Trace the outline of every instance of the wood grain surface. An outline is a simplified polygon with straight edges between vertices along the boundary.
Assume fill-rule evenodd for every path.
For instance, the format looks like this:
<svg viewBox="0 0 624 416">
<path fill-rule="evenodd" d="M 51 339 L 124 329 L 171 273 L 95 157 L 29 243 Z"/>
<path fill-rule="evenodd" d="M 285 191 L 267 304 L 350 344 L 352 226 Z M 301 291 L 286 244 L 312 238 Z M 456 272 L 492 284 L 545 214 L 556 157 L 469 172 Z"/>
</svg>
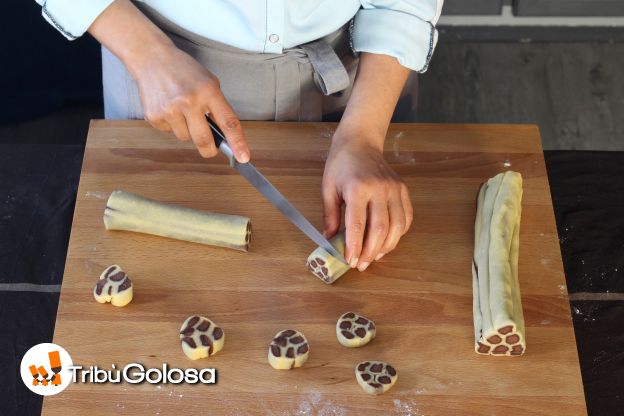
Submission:
<svg viewBox="0 0 624 416">
<path fill-rule="evenodd" d="M 389 129 L 385 156 L 409 186 L 415 213 L 414 224 L 397 249 L 361 273 L 353 270 L 329 287 L 308 272 L 304 262 L 314 246 L 220 157 L 207 161 L 200 158 L 190 143 L 182 143 L 140 121 L 109 122 L 93 120 L 87 142 L 56 325 L 54 341 L 68 350 L 75 364 L 105 368 L 139 362 L 148 367 L 217 368 L 217 385 L 72 384 L 61 394 L 44 399 L 45 415 L 122 414 L 247 414 L 348 415 L 381 414 L 413 415 L 554 414 L 578 415 L 586 412 L 576 347 L 545 166 L 537 127 L 525 125 L 455 125 L 395 124 Z M 476 195 L 480 182 L 508 168 L 521 172 L 524 178 L 519 274 L 526 323 L 527 351 L 523 357 L 481 357 L 473 352 L 471 265 Z M 192 208 L 250 216 L 254 231 L 249 254 L 128 232 L 107 232 L 101 222 L 107 196 L 115 189 L 122 189 L 155 199 Z M 334 124 L 246 122 L 245 126 L 255 164 L 318 228 L 322 226 L 321 177 Z M 192 313 L 207 316 L 225 329 L 225 349 L 209 359 L 189 362 L 180 349 L 178 334 L 181 323 Z M 310 359 L 303 368 L 276 372 L 267 363 L 267 349 L 273 335 L 286 327 L 302 331 L 310 341 Z M 102 270 L 114 262 L 121 265 L 133 279 L 135 298 L 125 309 L 96 303 L 91 292 Z M 400 373 L 396 386 L 382 397 L 367 396 L 355 382 L 354 364 L 367 359 L 389 361 Z M 340 315 L 351 309 L 376 321 L 378 337 L 364 348 L 344 348 L 336 341 L 335 324 Z"/>
</svg>

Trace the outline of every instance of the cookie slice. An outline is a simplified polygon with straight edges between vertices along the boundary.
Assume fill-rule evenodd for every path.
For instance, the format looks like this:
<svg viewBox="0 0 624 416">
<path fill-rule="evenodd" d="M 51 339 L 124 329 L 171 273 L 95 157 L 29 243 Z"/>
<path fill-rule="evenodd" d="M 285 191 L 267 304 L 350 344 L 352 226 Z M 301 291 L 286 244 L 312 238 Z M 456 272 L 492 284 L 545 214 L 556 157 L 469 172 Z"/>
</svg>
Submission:
<svg viewBox="0 0 624 416">
<path fill-rule="evenodd" d="M 204 317 L 195 315 L 190 317 L 185 320 L 180 330 L 180 337 L 182 349 L 185 354 L 189 359 L 194 360 L 208 357 L 215 354 L 221 350 L 224 346 L 225 336 L 223 330 L 209 319 Z"/>
<path fill-rule="evenodd" d="M 376 337 L 376 328 L 374 322 L 367 318 L 352 312 L 347 312 L 340 317 L 336 325 L 336 333 L 339 343 L 347 347 L 359 347 L 366 344 Z"/>
<path fill-rule="evenodd" d="M 307 361 L 309 354 L 309 345 L 307 340 L 301 332 L 289 329 L 279 331 L 273 339 L 269 347 L 268 356 L 268 363 L 274 368 L 280 370 L 301 367 Z"/>
<path fill-rule="evenodd" d="M 355 371 L 356 379 L 358 383 L 366 393 L 377 395 L 382 394 L 389 390 L 396 382 L 398 377 L 397 371 L 390 365 L 384 362 L 378 361 L 367 361 L 357 364 Z"/>
<path fill-rule="evenodd" d="M 131 280 L 125 272 L 117 265 L 113 265 L 109 267 L 101 274 L 100 279 L 94 287 L 93 294 L 96 301 L 100 303 L 106 303 L 110 302 L 112 305 L 120 307 L 126 306 L 133 299 L 133 288 Z"/>
</svg>

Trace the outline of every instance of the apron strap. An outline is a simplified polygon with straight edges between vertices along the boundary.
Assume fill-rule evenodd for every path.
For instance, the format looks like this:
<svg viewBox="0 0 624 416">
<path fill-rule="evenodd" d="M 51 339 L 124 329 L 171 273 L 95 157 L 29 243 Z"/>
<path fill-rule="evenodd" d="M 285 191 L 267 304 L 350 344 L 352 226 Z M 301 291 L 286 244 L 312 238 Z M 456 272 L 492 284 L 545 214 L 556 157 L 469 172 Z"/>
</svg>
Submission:
<svg viewBox="0 0 624 416">
<path fill-rule="evenodd" d="M 306 53 L 314 70 L 314 79 L 322 93 L 327 96 L 343 90 L 350 86 L 350 81 L 349 76 L 343 64 L 331 46 L 323 39 L 305 44 L 300 46 Z"/>
</svg>

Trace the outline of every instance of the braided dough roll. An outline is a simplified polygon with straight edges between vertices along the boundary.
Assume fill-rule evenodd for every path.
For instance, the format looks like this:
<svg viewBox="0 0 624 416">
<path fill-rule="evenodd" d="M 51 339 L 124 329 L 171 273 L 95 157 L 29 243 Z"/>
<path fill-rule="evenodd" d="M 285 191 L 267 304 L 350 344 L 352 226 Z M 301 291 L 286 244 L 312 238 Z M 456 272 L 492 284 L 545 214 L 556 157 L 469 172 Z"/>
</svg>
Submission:
<svg viewBox="0 0 624 416">
<path fill-rule="evenodd" d="M 327 284 L 331 284 L 348 271 L 351 268 L 337 259 L 321 247 L 317 247 L 309 256 L 307 260 L 307 267 L 312 273 Z M 344 232 L 340 232 L 328 241 L 344 256 L 345 244 L 345 236 Z"/>
<path fill-rule="evenodd" d="M 239 216 L 193 210 L 188 208 L 170 205 L 120 190 L 111 192 L 104 214 L 104 223 L 107 230 L 123 230 L 149 234 L 208 245 L 231 248 L 242 251 L 248 251 L 251 237 L 251 226 L 249 218 Z"/>
<path fill-rule="evenodd" d="M 481 186 L 477 199 L 477 213 L 475 223 L 475 246 L 472 270 L 473 278 L 473 306 L 475 349 L 477 353 L 489 355 L 522 355 L 526 348 L 524 321 L 518 279 L 518 265 L 519 231 L 521 213 L 522 179 L 520 173 L 509 171 L 491 178 Z"/>
</svg>

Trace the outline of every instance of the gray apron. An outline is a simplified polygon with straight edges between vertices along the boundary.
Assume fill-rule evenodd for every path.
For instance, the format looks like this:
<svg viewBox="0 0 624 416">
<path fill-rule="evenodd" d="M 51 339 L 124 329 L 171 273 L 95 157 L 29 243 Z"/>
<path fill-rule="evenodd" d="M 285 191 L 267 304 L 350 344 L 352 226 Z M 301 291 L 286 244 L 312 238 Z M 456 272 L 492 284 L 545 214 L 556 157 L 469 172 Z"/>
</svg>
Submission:
<svg viewBox="0 0 624 416">
<path fill-rule="evenodd" d="M 321 121 L 324 115 L 340 114 L 346 105 L 357 68 L 358 60 L 351 50 L 347 25 L 317 41 L 284 50 L 282 54 L 271 54 L 251 52 L 232 47 L 197 35 L 182 28 L 168 20 L 151 8 L 141 3 L 135 3 L 143 13 L 168 35 L 179 49 L 183 50 L 216 75 L 227 100 L 242 120 L 311 121 Z M 122 62 L 103 46 L 102 57 L 105 117 L 109 119 L 142 119 L 143 115 L 137 86 Z"/>
<path fill-rule="evenodd" d="M 218 77 L 224 95 L 242 120 L 311 121 L 339 121 L 348 100 L 359 60 L 352 52 L 347 25 L 319 40 L 297 47 L 284 50 L 282 54 L 268 54 L 245 51 L 199 36 L 176 25 L 142 2 L 135 2 L 136 6 L 171 38 L 178 48 L 188 53 Z M 102 46 L 102 60 L 105 115 L 107 119 L 144 119 L 137 86 L 122 62 L 109 51 Z M 412 71 L 405 85 L 392 119 L 393 122 L 417 122 L 418 73 Z"/>
</svg>

